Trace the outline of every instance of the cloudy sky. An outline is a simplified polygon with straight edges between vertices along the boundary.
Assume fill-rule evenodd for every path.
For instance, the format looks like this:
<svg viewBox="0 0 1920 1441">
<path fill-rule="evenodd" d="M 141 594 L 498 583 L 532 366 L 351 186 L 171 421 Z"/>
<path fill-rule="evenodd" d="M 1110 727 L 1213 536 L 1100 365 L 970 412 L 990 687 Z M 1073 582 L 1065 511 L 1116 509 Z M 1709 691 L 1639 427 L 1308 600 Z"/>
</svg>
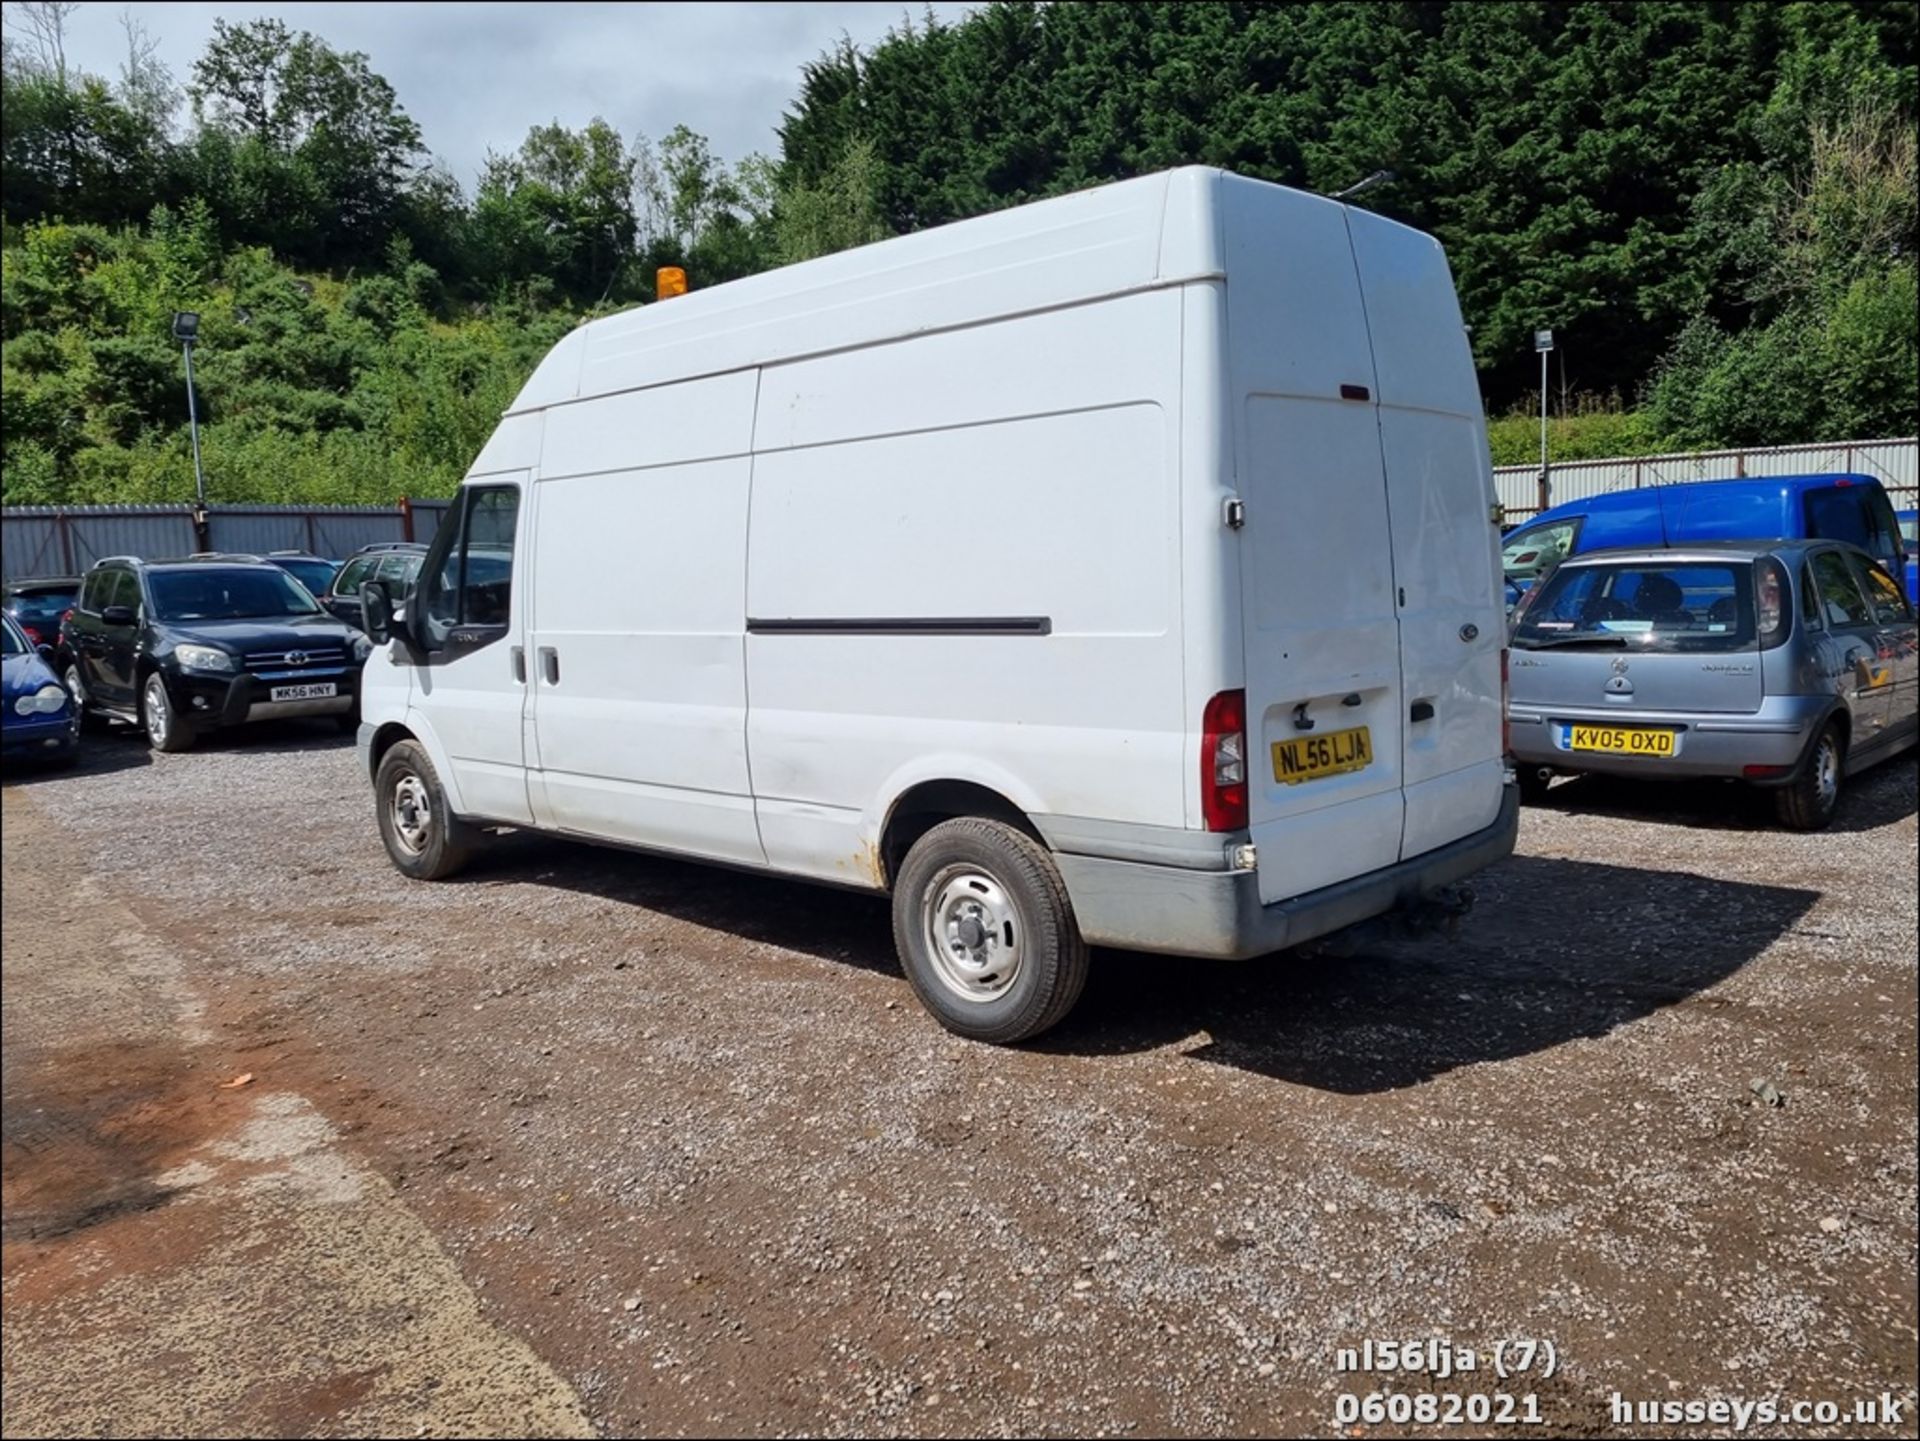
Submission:
<svg viewBox="0 0 1920 1441">
<path fill-rule="evenodd" d="M 122 10 L 146 25 L 177 82 L 184 84 L 218 17 L 235 21 L 270 15 L 320 36 L 337 48 L 362 51 L 394 86 L 432 151 L 449 162 L 469 192 L 487 150 L 512 151 L 531 126 L 556 120 L 576 128 L 598 114 L 630 137 L 639 132 L 656 139 L 680 122 L 708 136 L 717 153 L 731 162 L 754 150 L 776 153 L 775 126 L 795 94 L 800 66 L 845 35 L 868 45 L 910 14 L 917 19 L 925 7 L 949 22 L 973 8 L 971 4 L 835 3 L 339 3 L 241 4 L 88 0 L 69 22 L 68 63 L 113 78 L 125 53 Z"/>
</svg>

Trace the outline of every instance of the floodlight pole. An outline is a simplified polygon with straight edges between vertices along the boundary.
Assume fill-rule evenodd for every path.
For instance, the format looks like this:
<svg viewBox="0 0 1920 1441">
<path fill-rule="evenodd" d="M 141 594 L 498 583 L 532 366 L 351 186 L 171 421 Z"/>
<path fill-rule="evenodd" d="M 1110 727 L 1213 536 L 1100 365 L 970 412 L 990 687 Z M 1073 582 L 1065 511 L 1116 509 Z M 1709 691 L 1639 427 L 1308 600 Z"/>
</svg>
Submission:
<svg viewBox="0 0 1920 1441">
<path fill-rule="evenodd" d="M 204 514 L 206 503 L 206 494 L 197 429 L 197 406 L 195 396 L 192 361 L 193 339 L 182 339 L 188 395 L 191 440 L 196 484 L 196 507 L 199 513 Z"/>
<path fill-rule="evenodd" d="M 1548 456 L 1548 360 L 1554 344 L 1552 330 L 1537 330 L 1535 334 L 1535 343 L 1541 362 L 1540 443 L 1540 462 L 1537 499 L 1538 511 L 1550 509 L 1550 476 Z"/>
</svg>

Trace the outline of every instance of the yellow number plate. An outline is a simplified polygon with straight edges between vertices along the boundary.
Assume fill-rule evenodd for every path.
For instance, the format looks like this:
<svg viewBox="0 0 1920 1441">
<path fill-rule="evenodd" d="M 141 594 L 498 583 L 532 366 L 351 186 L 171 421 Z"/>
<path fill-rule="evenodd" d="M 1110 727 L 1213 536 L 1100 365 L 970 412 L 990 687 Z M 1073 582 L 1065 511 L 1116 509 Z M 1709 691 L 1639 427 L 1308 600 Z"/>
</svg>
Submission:
<svg viewBox="0 0 1920 1441">
<path fill-rule="evenodd" d="M 1277 781 L 1290 785 L 1365 768 L 1373 760 L 1369 728 L 1362 726 L 1315 736 L 1273 742 L 1271 746 L 1273 771 Z"/>
<path fill-rule="evenodd" d="M 1577 751 L 1664 757 L 1674 755 L 1676 732 L 1664 729 L 1633 728 L 1575 725 L 1571 729 L 1570 748 Z"/>
</svg>

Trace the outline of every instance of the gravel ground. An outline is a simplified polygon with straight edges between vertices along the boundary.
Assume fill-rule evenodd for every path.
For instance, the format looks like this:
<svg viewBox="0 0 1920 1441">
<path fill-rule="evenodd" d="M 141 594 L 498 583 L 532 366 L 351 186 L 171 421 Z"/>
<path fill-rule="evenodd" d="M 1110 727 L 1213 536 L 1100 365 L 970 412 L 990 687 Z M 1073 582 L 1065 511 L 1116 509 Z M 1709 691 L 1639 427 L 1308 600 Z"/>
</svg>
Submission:
<svg viewBox="0 0 1920 1441">
<path fill-rule="evenodd" d="M 1897 1398 L 1912 1435 L 1916 1379 L 1916 767 L 1910 756 L 1860 777 L 1825 835 L 1780 833 L 1764 800 L 1728 789 L 1569 781 L 1524 815 L 1519 854 L 1477 882 L 1480 903 L 1455 940 L 1397 944 L 1353 959 L 1217 964 L 1101 953 L 1079 1011 L 1037 1045 L 1002 1051 L 950 1039 L 918 1009 L 893 959 L 884 901 L 520 835 L 507 838 L 454 883 L 413 885 L 387 866 L 351 745 L 291 724 L 157 758 L 121 732 L 97 738 L 81 772 L 30 780 L 28 825 L 9 817 L 9 851 L 33 825 L 58 833 L 161 944 L 177 949 L 215 1044 L 265 1085 L 297 1087 L 429 1229 L 498 1325 L 566 1379 L 603 1431 L 690 1434 L 1334 1433 L 1338 1394 L 1380 1390 L 1535 1394 L 1545 1434 L 1613 1434 L 1607 1400 Z M 1551 1340 L 1554 1376 L 1433 1380 L 1337 1372 L 1335 1348 L 1410 1336 L 1488 1351 L 1503 1338 Z M 1749 1434 L 1849 1434 L 1856 1428 L 1753 1425 Z"/>
</svg>

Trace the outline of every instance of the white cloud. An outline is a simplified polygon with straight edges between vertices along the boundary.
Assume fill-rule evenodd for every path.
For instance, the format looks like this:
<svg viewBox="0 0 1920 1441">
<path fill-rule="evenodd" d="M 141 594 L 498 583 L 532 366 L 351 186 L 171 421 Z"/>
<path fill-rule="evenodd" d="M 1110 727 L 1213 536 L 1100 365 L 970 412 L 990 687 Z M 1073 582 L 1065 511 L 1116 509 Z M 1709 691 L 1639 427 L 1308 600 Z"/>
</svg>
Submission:
<svg viewBox="0 0 1920 1441">
<path fill-rule="evenodd" d="M 865 46 L 927 7 L 897 3 L 560 3 L 187 3 L 183 0 L 117 6 L 93 0 L 69 21 L 68 64 L 113 78 L 126 52 L 120 22 L 123 9 L 146 26 L 177 83 L 186 84 L 218 17 L 237 22 L 271 14 L 297 30 L 311 30 L 337 49 L 364 51 L 423 130 L 428 148 L 447 161 L 470 191 L 487 150 L 514 150 L 532 125 L 555 121 L 576 128 L 598 114 L 631 139 L 638 132 L 656 139 L 681 122 L 708 136 L 717 154 L 734 161 L 755 150 L 777 154 L 776 125 L 798 90 L 800 66 L 837 42 L 843 32 Z M 930 7 L 941 20 L 953 23 L 973 5 L 943 2 Z"/>
</svg>

